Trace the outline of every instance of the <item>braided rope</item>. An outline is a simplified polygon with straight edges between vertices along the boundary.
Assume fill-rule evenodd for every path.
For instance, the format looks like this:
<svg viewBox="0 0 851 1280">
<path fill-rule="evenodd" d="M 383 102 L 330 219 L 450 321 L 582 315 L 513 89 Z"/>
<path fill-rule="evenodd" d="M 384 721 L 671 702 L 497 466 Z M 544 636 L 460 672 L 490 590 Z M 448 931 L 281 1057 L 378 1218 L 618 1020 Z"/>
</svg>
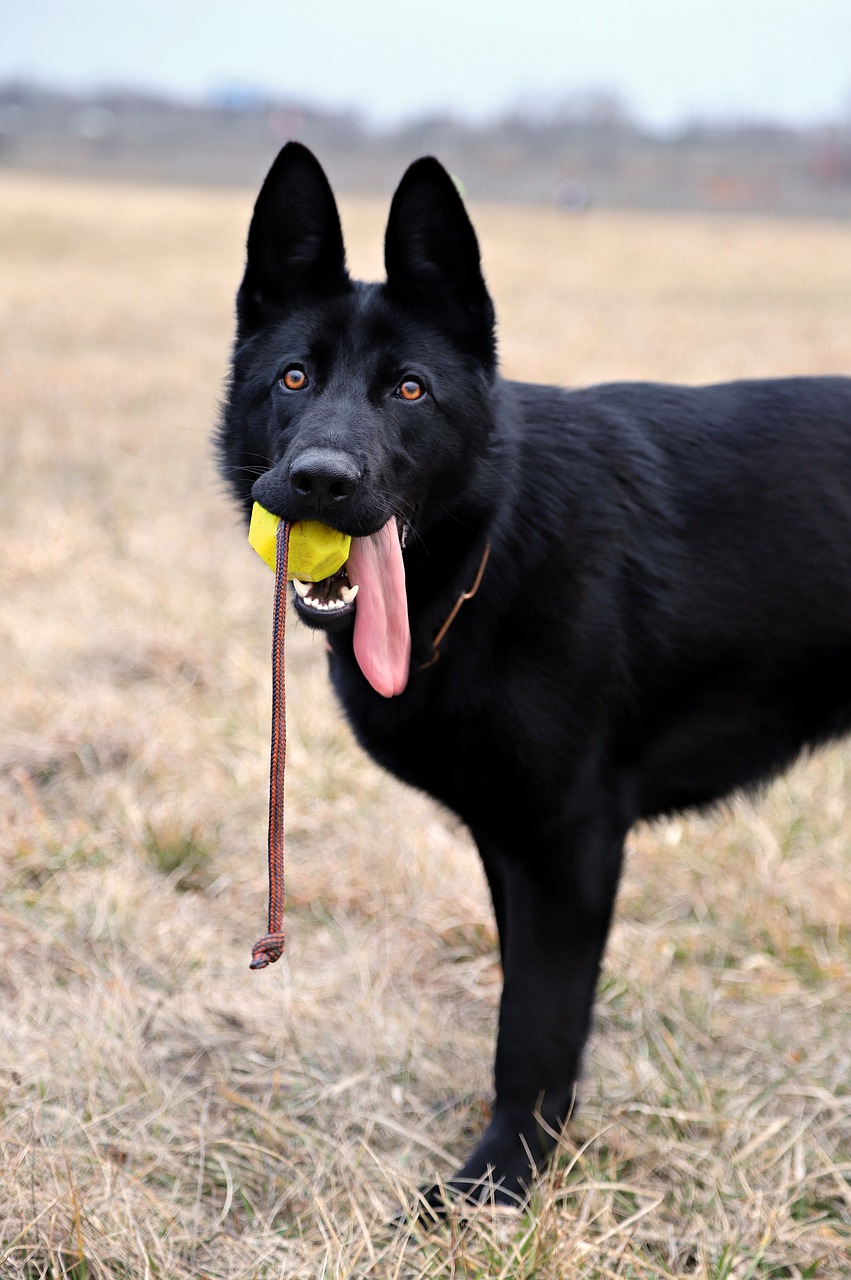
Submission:
<svg viewBox="0 0 851 1280">
<path fill-rule="evenodd" d="M 260 969 L 278 960 L 283 953 L 285 940 L 282 928 L 284 905 L 284 789 L 286 754 L 285 628 L 287 597 L 287 575 L 289 524 L 282 520 L 279 524 L 276 536 L 276 569 L 272 649 L 272 720 L 268 836 L 268 867 L 269 887 L 268 932 L 253 947 L 250 969 Z"/>
<path fill-rule="evenodd" d="M 268 870 L 269 888 L 268 931 L 253 947 L 251 969 L 261 969 L 278 960 L 283 953 L 285 942 L 282 926 L 284 909 L 284 794 L 286 750 L 285 629 L 287 598 L 289 523 L 280 520 L 276 535 L 276 567 L 272 649 L 272 719 L 268 834 Z M 475 596 L 482 580 L 491 548 L 487 543 L 474 582 L 468 591 L 461 594 L 433 642 L 433 655 L 419 669 L 423 670 L 434 664 L 440 657 L 439 647 L 463 604 Z"/>
</svg>

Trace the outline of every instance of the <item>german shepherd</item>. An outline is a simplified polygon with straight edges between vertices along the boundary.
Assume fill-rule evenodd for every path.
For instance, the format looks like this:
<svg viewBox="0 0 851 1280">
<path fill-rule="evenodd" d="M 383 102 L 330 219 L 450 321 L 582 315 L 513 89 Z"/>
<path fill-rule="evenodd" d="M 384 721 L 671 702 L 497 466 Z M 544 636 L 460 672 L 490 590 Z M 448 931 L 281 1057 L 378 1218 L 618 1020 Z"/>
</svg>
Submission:
<svg viewBox="0 0 851 1280">
<path fill-rule="evenodd" d="M 292 142 L 282 149 L 262 186 L 250 225 L 230 378 L 217 438 L 221 469 L 247 515 L 255 500 L 288 521 L 320 520 L 354 537 L 348 564 L 325 582 L 295 585 L 294 608 L 306 625 L 327 632 L 331 680 L 359 741 L 382 766 L 452 809 L 468 826 L 481 853 L 497 919 L 504 976 L 495 1062 L 495 1106 L 482 1138 L 448 1185 L 454 1194 L 508 1204 L 523 1199 L 570 1111 L 629 829 L 638 820 L 711 803 L 771 778 L 808 748 L 851 728 L 851 379 L 838 377 L 750 381 L 702 387 L 623 382 L 574 391 L 502 379 L 497 367 L 493 306 L 482 275 L 477 238 L 453 180 L 433 157 L 411 164 L 393 196 L 385 239 L 386 282 L 365 284 L 349 278 L 336 202 L 323 170 L 307 148 Z"/>
</svg>

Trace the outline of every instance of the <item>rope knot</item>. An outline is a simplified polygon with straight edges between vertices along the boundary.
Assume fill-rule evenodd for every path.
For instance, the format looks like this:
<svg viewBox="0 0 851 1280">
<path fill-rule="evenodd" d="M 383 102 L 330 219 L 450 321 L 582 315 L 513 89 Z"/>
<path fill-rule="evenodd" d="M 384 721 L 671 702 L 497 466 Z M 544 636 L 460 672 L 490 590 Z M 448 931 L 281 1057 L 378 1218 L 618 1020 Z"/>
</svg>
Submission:
<svg viewBox="0 0 851 1280">
<path fill-rule="evenodd" d="M 259 970 L 277 961 L 284 952 L 285 936 L 282 932 L 270 932 L 254 944 L 250 966 L 251 970 Z"/>
</svg>

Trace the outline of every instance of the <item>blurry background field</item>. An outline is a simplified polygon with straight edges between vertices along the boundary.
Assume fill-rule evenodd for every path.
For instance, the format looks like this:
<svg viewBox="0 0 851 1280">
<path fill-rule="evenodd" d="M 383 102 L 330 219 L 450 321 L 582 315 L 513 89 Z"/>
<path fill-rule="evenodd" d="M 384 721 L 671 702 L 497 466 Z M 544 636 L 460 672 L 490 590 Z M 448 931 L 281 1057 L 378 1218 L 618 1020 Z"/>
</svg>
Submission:
<svg viewBox="0 0 851 1280">
<path fill-rule="evenodd" d="M 327 690 L 321 644 L 293 626 L 289 641 L 288 954 L 274 969 L 251 975 L 248 954 L 264 922 L 271 576 L 254 555 L 213 471 L 209 439 L 230 341 L 230 314 L 252 194 L 99 185 L 0 174 L 0 1116 L 0 1277 L 102 1280 L 292 1277 L 847 1277 L 851 1268 L 851 749 L 835 749 L 798 768 L 760 803 L 635 832 L 571 1139 L 528 1215 L 420 1234 L 388 1225 L 421 1181 L 448 1173 L 486 1119 L 499 973 L 495 934 L 481 874 L 467 836 L 449 816 L 385 778 L 357 750 Z M 573 383 L 627 377 L 699 381 L 751 375 L 851 372 L 851 225 L 839 223 L 492 207 L 472 208 L 499 314 L 503 368 L 514 377 Z M 341 209 L 355 272 L 378 275 L 385 202 L 348 199 Z"/>
</svg>

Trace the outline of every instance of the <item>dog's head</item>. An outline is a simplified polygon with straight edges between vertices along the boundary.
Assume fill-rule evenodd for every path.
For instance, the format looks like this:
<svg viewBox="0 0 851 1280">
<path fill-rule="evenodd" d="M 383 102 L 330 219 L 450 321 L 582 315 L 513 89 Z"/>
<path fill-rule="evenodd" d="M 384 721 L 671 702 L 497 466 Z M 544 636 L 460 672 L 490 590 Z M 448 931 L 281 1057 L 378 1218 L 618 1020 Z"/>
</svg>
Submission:
<svg viewBox="0 0 851 1280">
<path fill-rule="evenodd" d="M 339 217 L 329 182 L 312 153 L 296 142 L 280 151 L 258 195 L 248 236 L 246 271 L 237 295 L 237 330 L 230 383 L 219 436 L 222 470 L 248 511 L 254 498 L 286 519 L 317 518 L 354 535 L 369 533 L 382 525 L 395 502 L 403 518 L 416 498 L 411 486 L 434 484 L 444 456 L 457 476 L 470 449 L 482 448 L 479 407 L 495 374 L 494 313 L 481 271 L 476 236 L 454 182 L 436 159 L 424 158 L 409 166 L 393 198 L 385 238 L 386 284 L 368 286 L 349 279 Z M 426 467 L 417 467 L 420 450 L 427 451 Z"/>
<path fill-rule="evenodd" d="M 248 235 L 246 269 L 237 297 L 237 329 L 230 380 L 218 438 L 221 468 L 248 513 L 254 500 L 288 521 L 321 520 L 364 543 L 381 534 L 381 557 L 401 557 L 398 535 L 389 540 L 387 529 L 423 535 L 431 525 L 452 518 L 486 456 L 493 420 L 492 396 L 496 372 L 493 307 L 483 279 L 476 236 L 453 179 L 433 157 L 411 164 L 393 197 L 385 236 L 386 283 L 365 285 L 348 277 L 338 210 L 328 180 L 313 154 L 294 142 L 281 150 L 259 193 Z M 296 601 L 299 612 L 312 626 L 335 627 L 354 611 L 353 603 L 324 588 Z"/>
</svg>

